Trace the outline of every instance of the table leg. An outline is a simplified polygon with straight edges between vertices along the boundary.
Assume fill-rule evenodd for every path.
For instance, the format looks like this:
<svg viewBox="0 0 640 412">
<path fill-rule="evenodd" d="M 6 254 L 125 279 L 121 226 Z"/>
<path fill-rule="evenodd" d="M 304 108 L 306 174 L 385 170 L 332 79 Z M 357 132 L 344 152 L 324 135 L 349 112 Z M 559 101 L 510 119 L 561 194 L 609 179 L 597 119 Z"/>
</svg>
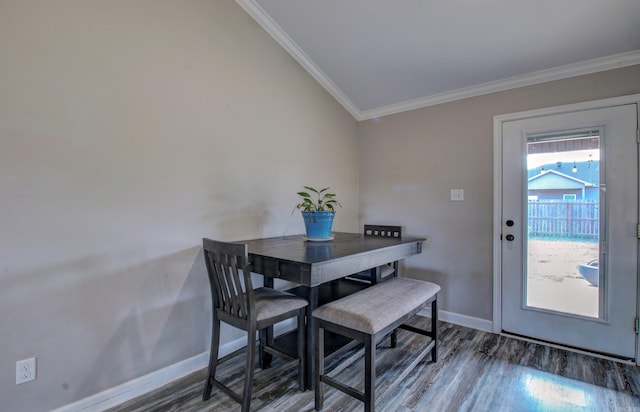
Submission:
<svg viewBox="0 0 640 412">
<path fill-rule="evenodd" d="M 377 267 L 370 269 L 371 279 L 371 283 L 374 284 L 380 283 L 381 279 L 381 273 L 379 265 L 378 267 Z"/>
<path fill-rule="evenodd" d="M 268 368 L 271 364 L 273 358 L 272 354 L 262 351 L 261 352 L 259 357 L 260 361 L 260 368 L 264 369 Z M 264 334 L 261 334 L 261 339 L 264 335 L 267 346 L 273 346 L 274 335 L 273 330 L 273 326 L 269 326 L 264 332 Z M 266 275 L 263 279 L 263 283 L 264 287 L 273 288 L 274 286 L 274 279 L 271 277 L 266 277 Z"/>
<path fill-rule="evenodd" d="M 307 293 L 307 299 L 309 303 L 307 307 L 306 341 L 306 365 L 307 363 L 305 382 L 305 389 L 314 390 L 315 386 L 315 373 L 316 369 L 315 354 L 316 336 L 314 332 L 316 326 L 316 322 L 312 315 L 314 309 L 318 307 L 318 287 L 306 287 Z"/>
</svg>

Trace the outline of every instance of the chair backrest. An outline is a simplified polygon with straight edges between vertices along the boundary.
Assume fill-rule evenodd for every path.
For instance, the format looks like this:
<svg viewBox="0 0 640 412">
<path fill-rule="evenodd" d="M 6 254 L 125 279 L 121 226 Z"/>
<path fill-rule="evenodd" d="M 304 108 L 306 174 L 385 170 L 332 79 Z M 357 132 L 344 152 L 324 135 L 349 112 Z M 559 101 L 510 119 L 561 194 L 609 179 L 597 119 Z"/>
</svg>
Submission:
<svg viewBox="0 0 640 412">
<path fill-rule="evenodd" d="M 243 244 L 222 242 L 204 238 L 203 243 L 204 255 L 210 283 L 214 311 L 219 310 L 232 317 L 239 318 L 245 320 L 250 320 L 250 316 L 255 316 L 253 289 L 250 272 L 250 266 L 248 258 L 248 244 Z"/>
<path fill-rule="evenodd" d="M 364 236 L 389 237 L 400 238 L 402 237 L 401 232 L 401 226 L 374 225 L 370 225 L 364 224 Z"/>
</svg>

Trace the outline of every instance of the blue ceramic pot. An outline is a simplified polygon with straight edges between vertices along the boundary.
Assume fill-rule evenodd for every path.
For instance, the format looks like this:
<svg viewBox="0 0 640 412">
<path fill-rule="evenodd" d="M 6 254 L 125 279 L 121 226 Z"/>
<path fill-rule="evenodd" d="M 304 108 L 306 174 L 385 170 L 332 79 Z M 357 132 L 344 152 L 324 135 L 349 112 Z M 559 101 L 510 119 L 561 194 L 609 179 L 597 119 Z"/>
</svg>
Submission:
<svg viewBox="0 0 640 412">
<path fill-rule="evenodd" d="M 301 211 L 304 220 L 307 238 L 312 239 L 326 239 L 330 238 L 334 216 L 335 216 L 335 212 L 326 211 L 314 212 Z"/>
</svg>

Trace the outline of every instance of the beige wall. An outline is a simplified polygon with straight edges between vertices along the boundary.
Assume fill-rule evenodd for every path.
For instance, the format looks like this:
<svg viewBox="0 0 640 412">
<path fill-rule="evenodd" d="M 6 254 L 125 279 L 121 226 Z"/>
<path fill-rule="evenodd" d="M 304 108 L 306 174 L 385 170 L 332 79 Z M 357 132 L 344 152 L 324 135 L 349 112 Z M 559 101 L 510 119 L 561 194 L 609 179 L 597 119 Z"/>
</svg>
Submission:
<svg viewBox="0 0 640 412">
<path fill-rule="evenodd" d="M 3 411 L 49 411 L 209 350 L 210 298 L 200 250 L 202 236 L 231 240 L 303 232 L 302 218 L 291 213 L 302 185 L 331 185 L 343 206 L 335 220 L 336 230 L 358 231 L 357 123 L 234 2 L 223 0 L 0 1 L 0 397 Z M 38 380 L 15 386 L 15 361 L 33 356 L 38 357 Z"/>
<path fill-rule="evenodd" d="M 473 318 L 470 323 L 492 320 L 492 292 L 493 134 L 493 116 L 502 114 L 631 94 L 640 93 L 640 65 L 522 88 L 430 107 L 359 123 L 360 151 L 360 218 L 362 223 L 403 225 L 408 233 L 429 236 L 422 254 L 405 260 L 405 274 L 439 283 L 442 287 L 439 303 L 441 310 Z M 464 189 L 464 202 L 450 202 L 450 189 Z"/>
<path fill-rule="evenodd" d="M 233 2 L 220 0 L 58 1 L 0 0 L 0 354 L 0 408 L 15 411 L 42 411 L 65 405 L 206 351 L 210 334 L 208 287 L 199 250 L 202 236 L 229 240 L 303 232 L 301 218 L 290 213 L 301 185 L 331 185 L 343 205 L 335 221 L 336 230 L 357 231 L 362 223 L 394 223 L 404 225 L 408 233 L 430 236 L 423 254 L 406 260 L 406 274 L 441 282 L 443 310 L 482 319 L 491 319 L 492 115 L 640 92 L 639 66 L 445 104 L 357 124 L 306 72 Z M 15 360 L 38 356 L 38 380 L 16 387 L 14 380 Z M 465 202 L 450 203 L 449 189 L 465 188 Z M 226 341 L 239 336 L 226 330 Z"/>
</svg>

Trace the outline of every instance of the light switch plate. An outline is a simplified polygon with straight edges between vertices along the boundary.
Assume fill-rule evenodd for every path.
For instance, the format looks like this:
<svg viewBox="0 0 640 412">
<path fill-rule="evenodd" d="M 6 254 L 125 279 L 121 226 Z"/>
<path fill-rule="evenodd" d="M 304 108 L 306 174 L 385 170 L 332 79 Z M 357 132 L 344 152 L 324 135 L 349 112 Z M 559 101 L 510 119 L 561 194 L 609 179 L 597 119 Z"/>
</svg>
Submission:
<svg viewBox="0 0 640 412">
<path fill-rule="evenodd" d="M 464 190 L 462 189 L 451 189 L 451 195 L 450 193 L 451 199 L 451 201 L 463 201 L 464 199 Z"/>
</svg>

